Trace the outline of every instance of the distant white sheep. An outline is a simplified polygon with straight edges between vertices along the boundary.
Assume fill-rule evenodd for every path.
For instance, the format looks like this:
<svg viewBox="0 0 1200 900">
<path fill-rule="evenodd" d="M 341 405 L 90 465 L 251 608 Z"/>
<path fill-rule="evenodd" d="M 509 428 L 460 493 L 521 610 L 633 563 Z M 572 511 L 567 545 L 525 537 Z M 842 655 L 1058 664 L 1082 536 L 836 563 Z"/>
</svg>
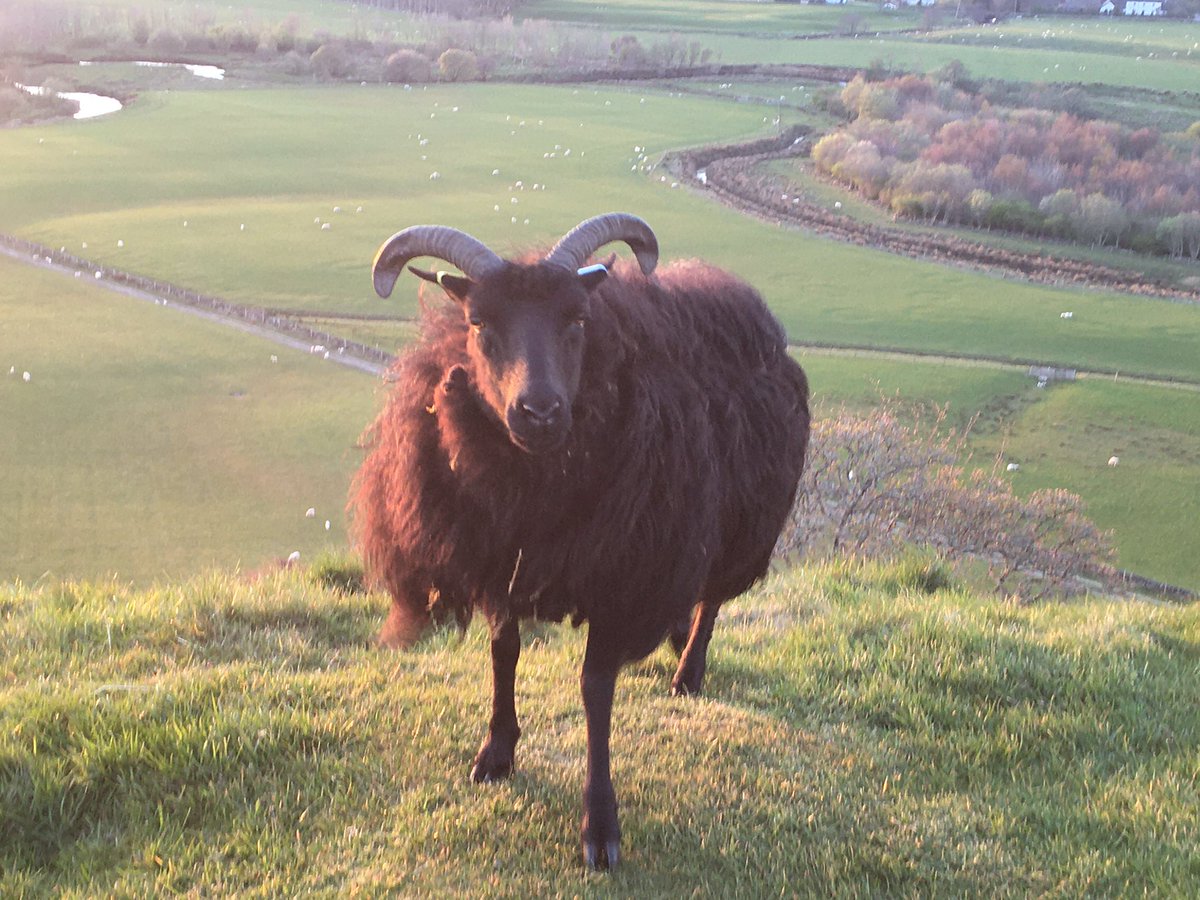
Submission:
<svg viewBox="0 0 1200 900">
<path fill-rule="evenodd" d="M 1110 457 L 1107 463 L 1109 467 L 1117 467 L 1120 461 L 1118 456 L 1115 455 Z"/>
<path fill-rule="evenodd" d="M 1060 318 L 1066 320 L 1073 319 L 1073 312 L 1069 311 L 1065 311 L 1060 314 Z"/>
<path fill-rule="evenodd" d="M 1020 467 L 1018 463 L 1008 463 L 1006 469 L 1009 472 L 1014 472 L 1019 471 Z"/>
</svg>

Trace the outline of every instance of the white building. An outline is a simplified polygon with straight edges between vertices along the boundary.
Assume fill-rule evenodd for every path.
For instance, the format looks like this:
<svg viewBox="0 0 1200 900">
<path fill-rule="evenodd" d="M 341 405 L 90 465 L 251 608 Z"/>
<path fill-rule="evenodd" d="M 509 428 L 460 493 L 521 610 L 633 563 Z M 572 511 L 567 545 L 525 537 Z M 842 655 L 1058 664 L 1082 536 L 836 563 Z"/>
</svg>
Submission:
<svg viewBox="0 0 1200 900">
<path fill-rule="evenodd" d="M 1127 16 L 1159 16 L 1163 15 L 1163 5 L 1162 0 L 1126 0 L 1123 11 L 1123 14 Z"/>
</svg>

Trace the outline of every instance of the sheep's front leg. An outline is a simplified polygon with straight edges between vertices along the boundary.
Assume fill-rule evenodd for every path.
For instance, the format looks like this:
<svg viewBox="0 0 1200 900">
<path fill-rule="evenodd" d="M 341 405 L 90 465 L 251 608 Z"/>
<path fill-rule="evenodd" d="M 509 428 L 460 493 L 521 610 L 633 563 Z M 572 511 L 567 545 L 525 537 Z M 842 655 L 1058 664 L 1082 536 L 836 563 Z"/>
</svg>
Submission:
<svg viewBox="0 0 1200 900">
<path fill-rule="evenodd" d="M 620 833 L 615 793 L 611 779 L 610 754 L 611 712 L 619 663 L 591 630 L 581 676 L 581 687 L 587 727 L 587 771 L 583 795 L 582 846 L 585 863 L 592 869 L 615 868 L 619 860 Z"/>
<path fill-rule="evenodd" d="M 491 652 L 493 679 L 493 693 L 492 710 L 488 733 L 476 757 L 471 775 L 474 782 L 490 782 L 508 777 L 513 769 L 516 743 L 520 735 L 515 708 L 515 674 L 520 652 L 520 634 L 517 618 L 511 616 L 498 624 L 493 623 L 491 629 Z"/>
</svg>

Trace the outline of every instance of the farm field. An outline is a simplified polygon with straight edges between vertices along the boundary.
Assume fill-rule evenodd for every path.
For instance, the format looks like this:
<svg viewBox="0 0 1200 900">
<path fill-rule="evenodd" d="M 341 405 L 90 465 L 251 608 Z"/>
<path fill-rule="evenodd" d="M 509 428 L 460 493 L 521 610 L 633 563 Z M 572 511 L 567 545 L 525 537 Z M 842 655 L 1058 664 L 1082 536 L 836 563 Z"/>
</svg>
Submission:
<svg viewBox="0 0 1200 900">
<path fill-rule="evenodd" d="M 431 219 L 467 229 L 502 252 L 551 243 L 582 218 L 612 208 L 637 209 L 661 234 L 664 258 L 702 256 L 741 273 L 759 285 L 795 340 L 967 354 L 1200 381 L 1196 309 L 1180 304 L 1022 284 L 842 244 L 748 219 L 659 176 L 637 171 L 639 151 L 652 159 L 668 148 L 760 134 L 769 129 L 759 108 L 635 90 L 472 85 L 413 91 L 374 87 L 159 94 L 121 116 L 93 123 L 20 129 L 0 134 L 0 148 L 15 164 L 0 175 L 7 202 L 0 214 L 0 229 L 112 265 L 253 305 L 304 311 L 412 315 L 416 288 L 406 287 L 387 305 L 374 296 L 365 273 L 375 247 L 395 229 Z M 1063 308 L 1076 312 L 1070 324 L 1058 319 Z M 64 194 L 68 181 L 85 187 Z"/>
<path fill-rule="evenodd" d="M 407 317 L 416 312 L 416 285 L 405 283 L 388 304 L 373 296 L 367 275 L 371 253 L 384 237 L 406 224 L 433 219 L 468 229 L 503 252 L 550 242 L 583 217 L 611 208 L 637 209 L 659 231 L 665 257 L 701 255 L 740 272 L 760 287 L 796 341 L 986 356 L 1200 381 L 1197 309 L 1176 303 L 1034 286 L 852 247 L 747 219 L 681 187 L 634 170 L 640 153 L 763 133 L 762 108 L 637 90 L 473 85 L 409 91 L 375 87 L 151 93 L 114 118 L 0 132 L 0 151 L 17 164 L 0 172 L 0 228 L 102 262 L 250 304 L 316 314 L 370 313 Z M 1163 515 L 1160 496 L 1138 494 L 1122 505 L 1099 504 L 1100 524 L 1117 528 L 1123 562 L 1198 584 L 1189 535 Z M 854 359 L 840 366 L 844 390 L 814 374 L 817 390 L 832 400 L 861 397 L 871 377 L 915 400 L 950 403 L 964 420 L 989 403 L 975 373 Z M 405 339 L 407 325 L 350 324 L 345 336 L 383 345 Z M 341 421 L 353 437 L 371 418 L 370 391 L 359 388 L 357 413 Z M 339 509 L 349 462 L 338 452 L 343 468 L 328 491 Z M 165 563 L 150 558 L 130 565 L 128 573 L 154 573 Z M 1180 447 L 1189 445 L 1191 426 L 1166 423 Z M 240 541 L 230 541 L 219 557 L 249 560 Z M 1048 481 L 1065 473 L 1052 456 L 1040 471 Z M 1184 486 L 1200 470 L 1183 455 Z M 1020 393 L 1009 373 L 1002 396 Z M 1169 439 L 1157 453 L 1166 461 L 1171 455 Z M 1138 551 L 1126 560 L 1126 535 Z M 1064 308 L 1076 313 L 1069 323 L 1058 318 Z M 1191 393 L 1171 402 L 1200 403 Z M 84 566 L 76 574 L 107 571 Z M 81 186 L 64 195 L 64 182 Z"/>
<path fill-rule="evenodd" d="M 916 27 L 921 21 L 920 12 L 911 9 L 883 10 L 878 4 L 857 2 L 836 6 L 783 3 L 753 3 L 725 0 L 617 0 L 601 4 L 578 0 L 535 0 L 520 5 L 517 19 L 543 19 L 589 25 L 623 31 L 630 29 L 659 29 L 674 32 L 709 32 L 735 35 L 756 34 L 785 37 L 836 32 L 850 13 L 859 16 L 864 30 L 877 31 Z"/>
<path fill-rule="evenodd" d="M 578 856 L 578 821 L 585 732 L 576 685 L 584 632 L 563 627 L 527 628 L 516 693 L 523 732 L 511 780 L 475 786 L 466 775 L 487 714 L 485 630 L 437 633 L 402 655 L 367 647 L 385 609 L 384 598 L 322 588 L 304 571 L 254 581 L 213 575 L 139 592 L 109 583 L 0 587 L 0 760 L 0 894 L 7 896 L 584 896 L 588 897 L 759 896 L 1186 896 L 1200 877 L 1195 851 L 1200 832 L 1197 784 L 1200 607 L 1098 599 L 1023 607 L 944 584 L 944 573 L 919 560 L 888 566 L 814 566 L 782 573 L 724 610 L 714 637 L 704 697 L 669 698 L 672 657 L 666 648 L 621 674 L 614 713 L 613 762 L 623 826 L 622 868 L 610 875 L 586 874 Z"/>
<path fill-rule="evenodd" d="M 108 575 L 140 583 L 183 576 L 213 567 L 251 569 L 299 550 L 306 561 L 323 548 L 346 546 L 345 497 L 360 455 L 355 442 L 377 406 L 371 378 L 180 312 L 138 301 L 0 256 L 0 403 L 5 419 L 0 444 L 0 581 Z"/>
</svg>

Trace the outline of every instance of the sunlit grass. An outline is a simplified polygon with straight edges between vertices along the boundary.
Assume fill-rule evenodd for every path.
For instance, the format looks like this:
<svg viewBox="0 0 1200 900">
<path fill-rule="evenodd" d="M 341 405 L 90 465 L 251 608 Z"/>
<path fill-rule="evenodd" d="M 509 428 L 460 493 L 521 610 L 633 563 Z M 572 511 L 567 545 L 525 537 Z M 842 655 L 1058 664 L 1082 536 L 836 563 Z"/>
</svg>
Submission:
<svg viewBox="0 0 1200 900">
<path fill-rule="evenodd" d="M 466 776 L 487 712 L 487 644 L 482 629 L 436 634 L 405 654 L 379 653 L 366 646 L 385 609 L 383 597 L 325 590 L 302 570 L 253 581 L 217 574 L 138 592 L 105 582 L 0 588 L 0 860 L 0 893 L 25 896 L 184 893 L 266 896 L 317 894 L 677 896 L 682 886 L 708 895 L 1083 894 L 1184 894 L 1200 875 L 1193 850 L 1200 833 L 1196 779 L 1199 609 L 1095 600 L 1027 609 L 973 595 L 913 561 L 888 566 L 820 566 L 783 573 L 729 608 L 718 624 L 705 698 L 684 701 L 665 696 L 673 661 L 665 649 L 626 671 L 619 681 L 613 743 L 626 849 L 623 868 L 612 876 L 584 875 L 576 844 L 585 729 L 575 688 L 584 633 L 557 627 L 527 629 L 516 691 L 523 731 L 514 778 L 500 785 L 473 786 Z"/>
</svg>

